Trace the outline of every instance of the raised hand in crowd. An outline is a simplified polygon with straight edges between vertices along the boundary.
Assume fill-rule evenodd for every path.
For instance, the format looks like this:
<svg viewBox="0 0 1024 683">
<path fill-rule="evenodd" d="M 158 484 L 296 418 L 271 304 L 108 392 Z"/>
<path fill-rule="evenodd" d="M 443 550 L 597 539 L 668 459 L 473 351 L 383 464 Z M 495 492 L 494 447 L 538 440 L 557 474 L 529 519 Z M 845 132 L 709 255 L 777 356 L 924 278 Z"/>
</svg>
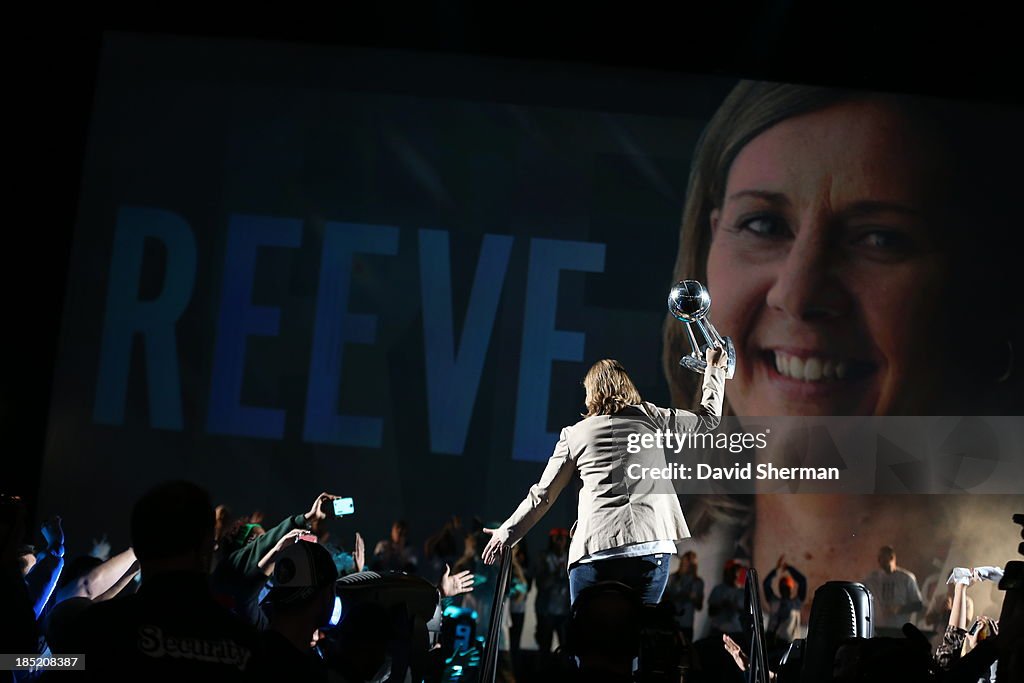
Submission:
<svg viewBox="0 0 1024 683">
<path fill-rule="evenodd" d="M 45 521 L 41 527 L 41 532 L 47 542 L 46 552 L 58 553 L 63 556 L 65 538 L 62 526 L 62 520 L 59 515 Z"/>
<path fill-rule="evenodd" d="M 275 544 L 259 561 L 258 565 L 265 575 L 270 576 L 274 570 L 274 564 L 281 551 L 286 547 L 299 541 L 303 535 L 309 533 L 304 529 L 294 529 L 283 535 Z"/>
<path fill-rule="evenodd" d="M 355 565 L 355 569 L 357 572 L 362 571 L 366 565 L 365 560 L 365 545 L 364 540 L 360 533 L 356 531 L 353 552 L 353 557 Z"/>
<path fill-rule="evenodd" d="M 723 643 L 726 650 L 733 659 L 734 662 L 741 672 L 746 672 L 748 664 L 748 658 L 739 645 L 728 634 L 722 634 Z"/>
<path fill-rule="evenodd" d="M 471 592 L 473 589 L 475 577 L 469 570 L 464 570 L 452 575 L 450 566 L 446 563 L 444 572 L 438 585 L 442 597 L 451 597 L 457 595 Z"/>
<path fill-rule="evenodd" d="M 99 540 L 93 539 L 92 544 L 92 548 L 89 553 L 89 555 L 106 562 L 110 557 L 111 547 L 106 534 L 104 534 Z"/>
<path fill-rule="evenodd" d="M 320 494 L 313 503 L 310 509 L 304 516 L 308 524 L 315 520 L 320 521 L 333 517 L 332 501 L 340 496 L 331 494 L 325 492 Z"/>
<path fill-rule="evenodd" d="M 132 566 L 138 563 L 133 549 L 129 547 L 124 551 L 97 565 L 81 575 L 69 581 L 58 590 L 53 598 L 56 604 L 72 598 L 83 597 L 96 601 L 106 594 L 106 599 L 118 594 L 134 577 L 134 573 L 130 574 Z"/>
<path fill-rule="evenodd" d="M 734 662 L 741 672 L 746 672 L 748 666 L 749 658 L 742 650 L 738 643 L 726 634 L 722 634 L 723 643 L 727 652 L 732 657 Z M 773 681 L 777 680 L 776 672 L 768 671 L 768 680 Z"/>
</svg>

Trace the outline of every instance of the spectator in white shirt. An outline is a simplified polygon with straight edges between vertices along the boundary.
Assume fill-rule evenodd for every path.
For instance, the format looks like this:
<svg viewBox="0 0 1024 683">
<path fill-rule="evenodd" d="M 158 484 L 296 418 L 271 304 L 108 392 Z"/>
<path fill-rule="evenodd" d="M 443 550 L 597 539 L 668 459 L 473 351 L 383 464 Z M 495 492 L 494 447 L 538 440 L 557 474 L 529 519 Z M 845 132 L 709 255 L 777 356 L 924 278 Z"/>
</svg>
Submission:
<svg viewBox="0 0 1024 683">
<path fill-rule="evenodd" d="M 878 559 L 880 569 L 875 570 L 863 581 L 874 597 L 875 633 L 879 636 L 901 637 L 903 623 L 916 621 L 917 612 L 923 608 L 922 598 L 915 575 L 909 571 L 897 565 L 895 550 L 890 546 L 884 546 L 879 550 Z"/>
</svg>

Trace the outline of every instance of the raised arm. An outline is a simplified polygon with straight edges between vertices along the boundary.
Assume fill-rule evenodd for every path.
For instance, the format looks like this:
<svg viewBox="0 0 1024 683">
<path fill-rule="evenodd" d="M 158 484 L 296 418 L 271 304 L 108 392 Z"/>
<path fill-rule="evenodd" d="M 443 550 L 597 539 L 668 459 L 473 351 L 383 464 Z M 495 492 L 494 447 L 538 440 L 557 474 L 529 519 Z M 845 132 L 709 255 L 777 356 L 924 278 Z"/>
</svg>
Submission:
<svg viewBox="0 0 1024 683">
<path fill-rule="evenodd" d="M 305 518 L 300 514 L 290 516 L 244 546 L 229 553 L 218 565 L 214 573 L 218 575 L 256 576 L 263 571 L 264 566 L 263 562 L 268 559 L 268 555 L 272 555 L 276 546 L 292 531 L 305 527 Z"/>
<path fill-rule="evenodd" d="M 560 434 L 560 438 L 537 484 L 531 487 L 526 497 L 511 516 L 497 529 L 484 529 L 485 532 L 491 534 L 491 538 L 484 550 L 482 556 L 486 564 L 493 564 L 499 555 L 503 547 L 509 547 L 517 542 L 539 521 L 575 474 L 575 463 L 570 456 L 567 438 L 567 430 L 563 429 Z"/>
<path fill-rule="evenodd" d="M 787 566 L 787 570 L 797 584 L 796 598 L 801 602 L 806 599 L 807 591 L 807 580 L 804 575 L 792 566 Z"/>
<path fill-rule="evenodd" d="M 951 669 L 959 659 L 966 633 L 967 611 L 967 585 L 957 581 L 954 587 L 954 592 L 949 619 L 942 641 L 937 648 L 935 654 L 935 660 L 941 670 L 946 671 Z"/>
<path fill-rule="evenodd" d="M 121 593 L 135 578 L 139 571 L 139 563 L 136 559 L 117 581 L 105 591 L 92 598 L 94 602 L 101 602 L 115 597 Z"/>
<path fill-rule="evenodd" d="M 336 495 L 323 492 L 316 498 L 309 511 L 288 517 L 277 525 L 245 546 L 231 553 L 222 563 L 226 563 L 230 568 L 244 576 L 257 576 L 263 572 L 261 562 L 289 532 L 308 528 L 313 521 L 326 519 L 329 515 L 328 509 Z"/>
<path fill-rule="evenodd" d="M 54 598 L 55 604 L 74 597 L 85 597 L 95 601 L 117 584 L 132 567 L 137 560 L 131 547 L 95 567 L 83 576 L 67 584 L 57 591 Z"/>
<path fill-rule="evenodd" d="M 304 529 L 293 529 L 284 534 L 267 553 L 262 556 L 257 565 L 263 574 L 269 577 L 273 574 L 276 560 L 284 548 L 297 542 L 304 533 L 309 533 Z"/>
<path fill-rule="evenodd" d="M 707 366 L 705 370 L 702 388 L 702 397 L 698 409 L 694 412 L 678 409 L 673 411 L 675 416 L 675 431 L 679 432 L 690 431 L 709 431 L 714 429 L 720 424 L 724 395 L 725 378 L 728 359 L 725 350 L 709 348 L 706 353 Z"/>
<path fill-rule="evenodd" d="M 954 585 L 954 593 L 948 625 L 961 630 L 966 630 L 967 612 L 968 612 L 967 601 L 967 586 L 959 582 Z"/>
<path fill-rule="evenodd" d="M 62 528 L 61 518 L 59 516 L 44 522 L 41 528 L 42 533 L 47 542 L 47 549 L 40 554 L 40 558 L 24 578 L 32 600 L 35 617 L 39 618 L 46 604 L 53 592 L 64 565 L 64 534 Z"/>
</svg>

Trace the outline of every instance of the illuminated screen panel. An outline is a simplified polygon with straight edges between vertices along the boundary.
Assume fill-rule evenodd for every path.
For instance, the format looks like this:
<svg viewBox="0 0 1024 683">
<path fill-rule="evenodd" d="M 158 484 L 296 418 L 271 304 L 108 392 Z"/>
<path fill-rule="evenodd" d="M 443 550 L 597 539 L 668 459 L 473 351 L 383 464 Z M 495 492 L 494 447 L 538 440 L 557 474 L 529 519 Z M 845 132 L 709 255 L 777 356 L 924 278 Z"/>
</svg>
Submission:
<svg viewBox="0 0 1024 683">
<path fill-rule="evenodd" d="M 52 405 L 40 509 L 74 511 L 71 546 L 106 530 L 115 544 L 127 542 L 127 507 L 145 489 L 167 478 L 193 478 L 238 512 L 259 509 L 272 519 L 304 509 L 321 489 L 354 498 L 356 513 L 334 527 L 342 544 L 361 529 L 370 550 L 397 517 L 408 518 L 416 545 L 454 514 L 500 523 L 539 476 L 561 430 L 585 412 L 581 379 L 593 361 L 616 357 L 626 366 L 643 398 L 663 406 L 695 407 L 696 378 L 675 365 L 689 345 L 680 322 L 666 319 L 665 296 L 677 278 L 696 277 L 711 290 L 713 323 L 737 345 L 737 374 L 726 387 L 728 410 L 739 416 L 862 416 L 1021 415 L 1020 369 L 1007 375 L 1022 320 L 1008 275 L 1015 255 L 1000 246 L 1008 230 L 1007 149 L 1019 141 L 1020 112 L 987 106 L 729 79 L 352 49 L 111 34 L 105 38 L 86 156 Z M 683 501 L 706 561 L 709 589 L 734 546 L 772 564 L 777 547 L 801 560 L 813 585 L 829 577 L 838 554 L 846 554 L 854 578 L 870 571 L 882 541 L 904 548 L 901 561 L 926 577 L 954 554 L 984 551 L 964 540 L 961 500 L 940 496 L 764 497 L 722 507 L 720 497 Z M 570 526 L 576 515 L 571 486 L 537 529 L 538 549 L 549 526 Z M 999 519 L 1022 498 L 1004 495 L 982 497 L 970 510 Z M 936 526 L 929 538 L 892 522 L 908 517 Z M 1012 556 L 1012 537 L 1005 552 L 975 560 L 994 565 Z"/>
</svg>

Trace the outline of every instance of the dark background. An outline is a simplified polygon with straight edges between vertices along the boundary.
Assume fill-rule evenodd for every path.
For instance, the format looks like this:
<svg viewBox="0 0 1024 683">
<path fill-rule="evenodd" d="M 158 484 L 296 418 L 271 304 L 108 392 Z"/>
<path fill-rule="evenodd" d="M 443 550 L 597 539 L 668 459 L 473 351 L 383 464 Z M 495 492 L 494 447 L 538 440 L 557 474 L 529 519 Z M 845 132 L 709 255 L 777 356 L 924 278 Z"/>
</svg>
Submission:
<svg viewBox="0 0 1024 683">
<path fill-rule="evenodd" d="M 178 6 L 166 16 L 66 14 L 12 18 L 7 28 L 8 145 L 8 215 L 3 289 L 8 308 L 3 337 L 8 365 L 1 382 L 0 421 L 7 443 L 1 489 L 25 493 L 32 510 L 39 479 L 72 233 L 101 38 L 105 30 L 239 38 L 413 50 L 535 60 L 539 66 L 559 62 L 840 85 L 987 100 L 1020 102 L 1016 25 L 1006 18 L 972 9 L 859 4 L 831 10 L 822 3 L 773 2 L 703 6 L 689 3 L 684 12 L 618 4 L 608 9 L 558 8 L 537 3 L 485 9 L 458 2 L 423 2 L 404 6 L 344 5 L 329 11 L 275 7 L 266 14 L 218 18 Z"/>
</svg>

